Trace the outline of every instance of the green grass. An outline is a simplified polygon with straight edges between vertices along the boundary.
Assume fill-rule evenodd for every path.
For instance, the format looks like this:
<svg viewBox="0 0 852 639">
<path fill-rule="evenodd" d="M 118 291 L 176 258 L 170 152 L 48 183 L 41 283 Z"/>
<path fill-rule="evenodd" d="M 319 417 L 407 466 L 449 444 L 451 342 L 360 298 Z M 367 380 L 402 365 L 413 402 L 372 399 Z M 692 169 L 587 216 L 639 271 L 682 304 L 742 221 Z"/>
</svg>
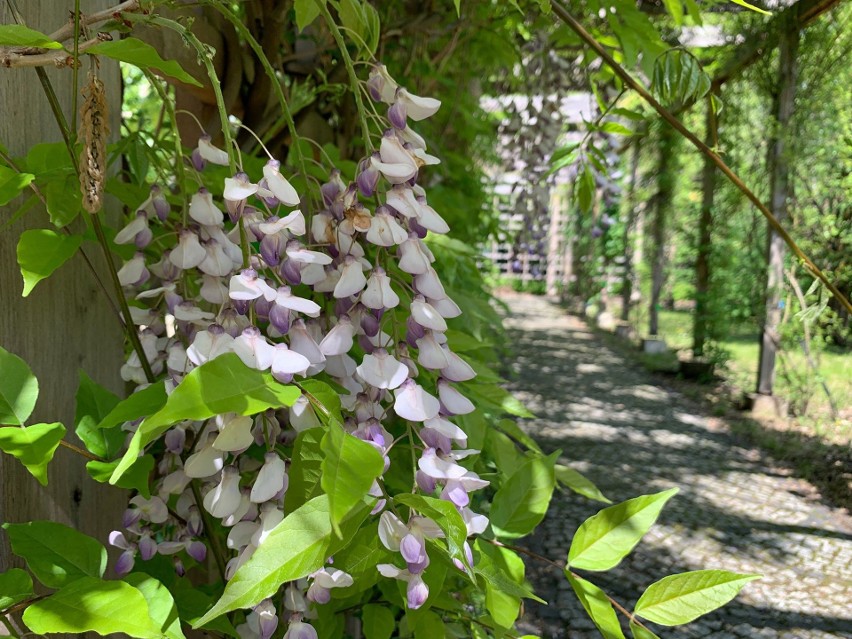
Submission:
<svg viewBox="0 0 852 639">
<path fill-rule="evenodd" d="M 852 353 L 837 349 L 824 351 L 813 356 L 818 362 L 818 375 L 813 374 L 801 349 L 797 346 L 795 350 L 791 349 L 782 352 L 777 363 L 776 393 L 790 400 L 794 409 L 800 409 L 807 403 L 807 413 L 825 413 L 828 408 L 827 398 L 819 382 L 824 380 L 830 391 L 838 408 L 842 412 L 852 407 Z M 744 390 L 751 390 L 756 383 L 756 374 L 759 350 L 758 332 L 739 331 L 719 344 L 728 354 L 729 358 L 722 373 L 734 385 Z M 673 350 L 687 350 L 691 348 L 693 316 L 689 311 L 661 311 L 659 317 L 659 334 Z M 647 330 L 647 325 L 644 321 L 639 328 Z"/>
</svg>

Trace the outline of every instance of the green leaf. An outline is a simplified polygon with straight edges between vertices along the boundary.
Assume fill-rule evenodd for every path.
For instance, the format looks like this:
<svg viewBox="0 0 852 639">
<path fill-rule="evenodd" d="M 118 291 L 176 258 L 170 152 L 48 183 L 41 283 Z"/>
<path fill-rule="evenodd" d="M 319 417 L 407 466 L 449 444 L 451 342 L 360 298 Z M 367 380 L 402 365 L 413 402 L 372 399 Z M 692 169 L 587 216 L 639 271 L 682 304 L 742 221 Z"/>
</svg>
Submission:
<svg viewBox="0 0 852 639">
<path fill-rule="evenodd" d="M 634 639 L 660 639 L 656 634 L 651 631 L 646 627 L 638 625 L 635 621 L 631 619 L 629 625 L 631 631 Z"/>
<path fill-rule="evenodd" d="M 51 39 L 46 35 L 40 32 L 21 25 L 13 24 L 7 25 L 0 25 L 0 46 L 29 47 L 33 47 L 51 49 L 62 49 L 64 45 Z"/>
<path fill-rule="evenodd" d="M 609 600 L 601 589 L 590 582 L 566 571 L 566 576 L 575 593 L 589 616 L 602 635 L 604 639 L 625 639 L 622 631 L 616 614 Z"/>
<path fill-rule="evenodd" d="M 65 586 L 55 593 L 29 606 L 23 615 L 24 624 L 33 632 L 40 635 L 50 633 L 80 633 L 92 631 L 105 636 L 115 633 L 121 633 L 140 639 L 159 639 L 162 635 L 149 615 L 148 603 L 140 591 L 123 581 L 106 581 L 92 577 L 83 577 Z"/>
<path fill-rule="evenodd" d="M 768 15 L 772 15 L 772 12 L 763 9 L 750 4 L 744 0 L 730 0 L 735 4 L 739 5 L 761 14 Z"/>
<path fill-rule="evenodd" d="M 569 467 L 557 464 L 555 467 L 555 474 L 557 481 L 571 490 L 592 500 L 610 504 L 613 502 L 604 495 L 593 482 L 577 471 Z"/>
<path fill-rule="evenodd" d="M 39 391 L 37 380 L 24 360 L 0 347 L 0 393 L 0 424 L 13 425 L 23 425 L 31 414 L 36 402 Z"/>
<path fill-rule="evenodd" d="M 724 605 L 733 599 L 747 583 L 762 576 L 755 574 L 742 574 L 721 570 L 701 570 L 667 576 L 649 586 L 637 602 L 634 610 L 635 614 L 655 623 L 666 626 L 673 626 L 687 623 Z"/>
<path fill-rule="evenodd" d="M 74 255 L 82 243 L 82 237 L 75 235 L 60 235 L 53 231 L 44 229 L 24 231 L 21 235 L 17 247 L 17 258 L 24 281 L 23 297 L 28 296 L 38 282 L 48 277 L 57 269 Z"/>
<path fill-rule="evenodd" d="M 297 29 L 301 32 L 309 25 L 320 15 L 321 11 L 318 0 L 295 0 L 294 5 Z M 322 4 L 326 5 L 326 0 L 322 0 Z"/>
<path fill-rule="evenodd" d="M 555 485 L 554 465 L 561 451 L 557 451 L 546 457 L 535 456 L 529 459 L 514 472 L 495 494 L 490 514 L 491 524 L 498 536 L 513 538 L 520 537 L 530 533 L 545 516 Z"/>
<path fill-rule="evenodd" d="M 0 206 L 4 206 L 19 195 L 36 177 L 30 173 L 20 173 L 14 170 L 4 166 L 0 166 Z"/>
<path fill-rule="evenodd" d="M 631 551 L 655 522 L 666 502 L 679 491 L 676 487 L 659 493 L 637 497 L 602 510 L 585 521 L 579 528 L 573 537 L 568 557 L 568 564 L 575 568 L 596 571 L 604 571 L 613 568 Z"/>
<path fill-rule="evenodd" d="M 453 0 L 455 8 L 457 13 L 457 17 L 460 17 L 460 14 L 461 0 Z"/>
<path fill-rule="evenodd" d="M 160 410 L 166 402 L 167 397 L 164 383 L 160 381 L 134 393 L 114 406 L 104 418 L 98 423 L 97 428 L 102 429 L 112 428 L 129 421 L 134 421 L 147 415 L 151 415 Z"/>
<path fill-rule="evenodd" d="M 42 191 L 46 201 L 46 206 L 51 222 L 60 229 L 76 219 L 82 210 L 82 205 L 79 181 L 72 169 L 68 168 L 51 175 L 50 179 L 43 184 Z"/>
<path fill-rule="evenodd" d="M 95 539 L 59 523 L 47 521 L 36 521 L 20 524 L 3 524 L 9 538 L 13 553 L 25 560 L 29 569 L 40 582 L 49 588 L 60 588 L 83 577 L 102 577 L 107 563 L 107 554 L 105 548 Z"/>
<path fill-rule="evenodd" d="M 537 443 L 519 426 L 517 422 L 511 419 L 501 419 L 496 423 L 496 427 L 511 437 L 531 450 L 543 454 Z"/>
<path fill-rule="evenodd" d="M 396 627 L 396 620 L 394 615 L 385 605 L 375 604 L 368 604 L 362 607 L 362 629 L 365 639 L 390 639 Z"/>
<path fill-rule="evenodd" d="M 445 534 L 449 552 L 452 558 L 459 559 L 463 564 L 468 565 L 464 550 L 464 543 L 467 537 L 467 526 L 456 508 L 451 502 L 431 497 L 408 493 L 401 493 L 393 497 L 394 502 L 403 504 L 434 520 Z"/>
<path fill-rule="evenodd" d="M 55 451 L 65 434 L 65 428 L 60 422 L 35 424 L 27 427 L 12 426 L 0 427 L 0 450 L 5 452 L 17 458 L 34 477 L 44 486 L 48 484 L 47 473 L 47 466 L 52 459 Z"/>
<path fill-rule="evenodd" d="M 346 392 L 341 388 L 339 393 L 327 383 L 314 379 L 307 379 L 299 382 L 297 385 L 309 399 L 317 415 L 324 424 L 328 424 L 330 420 L 336 420 L 342 423 L 340 392 Z"/>
<path fill-rule="evenodd" d="M 186 579 L 182 579 L 171 591 L 179 611 L 181 619 L 192 627 L 211 606 L 213 602 L 213 598 L 200 590 L 195 586 L 190 586 Z M 222 616 L 204 625 L 203 628 L 219 632 L 239 639 L 239 636 L 227 617 Z"/>
<path fill-rule="evenodd" d="M 620 135 L 630 136 L 634 135 L 634 131 L 617 122 L 611 121 L 607 121 L 602 124 L 600 130 L 605 133 Z"/>
<path fill-rule="evenodd" d="M 145 446 L 156 439 L 173 424 L 183 420 L 203 420 L 216 415 L 231 412 L 241 415 L 252 415 L 270 408 L 279 408 L 292 405 L 300 395 L 299 389 L 293 386 L 283 385 L 276 381 L 269 372 L 262 372 L 245 366 L 235 353 L 226 353 L 192 370 L 168 397 L 166 403 L 160 410 L 143 421 L 135 433 L 126 452 L 110 480 L 113 485 L 133 463 Z"/>
<path fill-rule="evenodd" d="M 464 384 L 464 393 L 476 404 L 478 408 L 502 414 L 508 414 L 523 418 L 531 418 L 535 416 L 514 396 L 496 383 L 477 383 L 469 382 Z"/>
<path fill-rule="evenodd" d="M 99 429 L 99 424 L 119 402 L 119 398 L 111 392 L 93 381 L 82 369 L 79 374 L 80 380 L 76 396 L 75 422 L 76 426 L 75 431 L 88 450 L 99 457 L 110 458 L 117 454 L 122 447 L 126 434 L 118 429 Z"/>
<path fill-rule="evenodd" d="M 474 568 L 475 573 L 483 578 L 486 584 L 490 584 L 498 591 L 515 597 L 532 599 L 543 604 L 547 603 L 531 591 L 526 585 L 517 583 L 506 571 L 492 560 L 487 552 L 489 544 L 485 542 L 480 544 L 477 540 L 473 546 L 481 555 L 475 559 Z"/>
<path fill-rule="evenodd" d="M 375 7 L 369 2 L 362 5 L 365 15 L 367 26 L 367 32 L 368 36 L 366 42 L 368 51 L 373 55 L 377 52 L 381 34 L 381 26 L 379 14 Z"/>
<path fill-rule="evenodd" d="M 414 635 L 414 639 L 442 639 L 445 635 L 444 628 L 444 624 L 440 616 L 432 611 L 425 611 L 421 614 L 418 614 L 415 623 L 411 624 Z"/>
<path fill-rule="evenodd" d="M 684 11 L 680 0 L 663 0 L 665 7 L 672 17 L 677 26 L 681 26 L 683 23 Z"/>
<path fill-rule="evenodd" d="M 291 465 L 288 471 L 289 483 L 284 502 L 285 512 L 291 512 L 319 494 L 321 490 L 320 484 L 324 454 L 321 448 L 321 442 L 325 434 L 325 430 L 321 428 L 311 428 L 298 434 L 294 444 Z"/>
<path fill-rule="evenodd" d="M 147 602 L 149 611 L 149 616 L 159 629 L 161 635 L 170 639 L 186 639 L 181 629 L 180 620 L 177 607 L 170 591 L 158 580 L 144 573 L 133 573 L 126 576 L 123 580 L 138 590 L 143 596 Z"/>
<path fill-rule="evenodd" d="M 518 592 L 518 586 L 523 591 L 525 578 L 525 566 L 522 559 L 512 550 L 487 543 L 482 543 L 477 549 L 486 556 L 492 570 L 500 573 L 506 580 L 510 580 L 515 587 L 508 592 L 486 577 L 485 582 L 485 600 L 486 608 L 496 624 L 505 629 L 512 628 L 520 612 L 521 597 L 526 596 Z"/>
<path fill-rule="evenodd" d="M 321 448 L 325 455 L 321 465 L 321 485 L 329 500 L 331 524 L 337 534 L 340 534 L 339 523 L 351 510 L 358 503 L 366 496 L 374 481 L 384 471 L 384 461 L 382 455 L 374 446 L 344 431 L 339 422 L 332 420 L 321 444 Z"/>
<path fill-rule="evenodd" d="M 29 574 L 25 571 L 17 568 L 14 568 L 0 574 L 0 612 L 17 603 L 30 597 L 34 594 L 33 589 L 33 583 Z"/>
<path fill-rule="evenodd" d="M 145 499 L 150 498 L 149 478 L 155 464 L 154 458 L 148 454 L 138 457 L 132 465 L 126 470 L 115 484 L 117 487 L 139 491 Z M 103 483 L 108 483 L 120 460 L 105 462 L 92 460 L 86 464 L 87 471 L 94 480 Z M 123 431 L 106 431 L 109 432 L 117 432 L 123 434 Z"/>
<path fill-rule="evenodd" d="M 577 178 L 575 185 L 576 200 L 581 211 L 586 213 L 590 212 L 596 189 L 596 185 L 593 170 L 587 165 L 585 165 Z"/>
<path fill-rule="evenodd" d="M 342 538 L 335 537 L 331 527 L 331 508 L 327 495 L 320 495 L 286 516 L 284 520 L 274 528 L 248 561 L 238 569 L 226 586 L 224 593 L 211 610 L 193 624 L 195 629 L 222 615 L 236 609 L 252 607 L 262 600 L 275 594 L 283 583 L 304 577 L 322 567 L 328 558 L 346 546 L 360 527 L 370 510 L 368 505 L 358 506 L 340 525 Z"/>
<path fill-rule="evenodd" d="M 635 121 L 645 121 L 645 116 L 641 112 L 633 111 L 633 110 L 621 107 L 617 107 L 610 110 L 609 113 L 611 115 L 615 115 L 619 116 Z"/>
<path fill-rule="evenodd" d="M 360 49 L 362 40 L 365 40 L 367 25 L 365 12 L 359 0 L 340 0 L 338 11 L 338 15 L 343 27 L 352 33 L 346 33 L 349 38 L 358 44 Z"/>
<path fill-rule="evenodd" d="M 162 59 L 156 49 L 150 45 L 134 37 L 128 37 L 123 39 L 103 42 L 88 49 L 86 53 L 94 55 L 101 55 L 145 69 L 155 69 L 183 82 L 200 87 L 204 86 L 191 75 L 184 70 L 176 61 Z"/>
</svg>

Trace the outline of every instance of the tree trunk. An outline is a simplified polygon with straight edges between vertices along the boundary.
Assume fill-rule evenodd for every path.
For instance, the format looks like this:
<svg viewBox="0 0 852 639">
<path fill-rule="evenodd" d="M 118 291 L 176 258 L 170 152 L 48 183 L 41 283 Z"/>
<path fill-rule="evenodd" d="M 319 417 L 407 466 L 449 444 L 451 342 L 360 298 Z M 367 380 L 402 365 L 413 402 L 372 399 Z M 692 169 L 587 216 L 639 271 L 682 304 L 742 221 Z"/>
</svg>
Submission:
<svg viewBox="0 0 852 639">
<path fill-rule="evenodd" d="M 697 254 L 695 266 L 696 280 L 696 301 L 693 334 L 693 357 L 699 357 L 703 355 L 711 327 L 711 321 L 709 309 L 709 298 L 711 271 L 710 262 L 711 245 L 714 216 L 714 200 L 717 169 L 709 158 L 705 158 L 702 174 L 702 203 L 699 224 Z M 712 148 L 717 147 L 717 121 L 711 95 L 707 96 L 706 115 L 706 144 Z"/>
<path fill-rule="evenodd" d="M 625 230 L 624 245 L 625 249 L 624 258 L 624 271 L 622 283 L 622 299 L 621 318 L 624 322 L 628 320 L 634 288 L 637 288 L 636 283 L 638 262 L 636 260 L 637 254 L 641 257 L 641 216 L 636 194 L 637 189 L 638 169 L 641 150 L 641 142 L 637 140 L 633 145 L 631 155 L 631 171 L 627 199 L 628 213 Z M 638 237 L 638 242 L 633 240 Z"/>
<path fill-rule="evenodd" d="M 799 32 L 796 25 L 787 23 L 780 37 L 778 82 L 773 99 L 773 112 L 774 120 L 769 148 L 768 162 L 770 177 L 770 202 L 772 213 L 782 223 L 787 219 L 790 171 L 789 160 L 791 135 L 789 129 L 794 109 L 796 86 L 798 71 L 796 56 L 799 42 Z M 783 275 L 785 246 L 781 237 L 769 226 L 767 234 L 766 254 L 767 258 L 766 300 L 764 323 L 761 336 L 757 388 L 757 393 L 769 395 L 773 393 L 776 357 L 780 340 L 778 329 L 781 317 L 781 296 L 784 279 Z"/>
<path fill-rule="evenodd" d="M 48 279 L 41 282 L 27 298 L 21 298 L 22 278 L 15 259 L 17 239 L 28 228 L 53 228 L 40 204 L 0 233 L 0 290 L 4 294 L 0 311 L 0 345 L 24 359 L 38 378 L 40 391 L 37 406 L 28 423 L 60 421 L 68 428 L 66 439 L 79 444 L 74 434 L 75 395 L 78 382 L 78 370 L 82 369 L 97 382 L 118 393 L 124 389 L 119 375 L 123 341 L 120 326 L 80 255 L 75 256 Z M 60 447 L 49 467 L 49 485 L 43 489 L 15 458 L 0 454 L 0 521 L 9 522 L 48 519 L 63 522 L 105 541 L 108 531 L 120 525 L 121 514 L 126 504 L 126 492 L 99 484 L 87 477 L 84 459 Z M 14 157 L 21 157 L 36 143 L 62 140 L 34 70 L 26 68 L 0 69 L 0 140 Z M 61 26 L 69 17 L 67 0 L 43 0 L 18 3 L 28 26 L 49 33 Z M 103 62 L 99 73 L 106 86 L 112 133 L 119 131 L 120 103 L 120 81 L 117 63 Z M 72 74 L 70 68 L 48 70 L 60 103 L 71 120 Z M 10 556 L 6 535 L 0 533 L 0 571 L 21 563 Z M 101 273 L 106 272 L 97 247 L 87 242 L 83 247 Z M 7 221 L 21 202 L 21 198 L 0 209 L 0 220 Z M 6 2 L 0 3 L 0 24 L 15 23 Z M 84 7 L 89 11 L 110 7 L 109 0 L 93 0 Z M 83 232 L 83 223 L 78 221 L 72 225 L 74 232 Z M 81 84 L 86 78 L 87 63 L 80 73 Z"/>
<path fill-rule="evenodd" d="M 658 311 L 667 273 L 667 263 L 666 241 L 669 213 L 675 185 L 677 165 L 676 146 L 678 133 L 669 124 L 664 124 L 660 132 L 658 169 L 657 174 L 657 192 L 654 199 L 653 239 L 654 251 L 652 269 L 652 286 L 649 307 L 649 335 L 657 336 L 659 328 Z"/>
</svg>

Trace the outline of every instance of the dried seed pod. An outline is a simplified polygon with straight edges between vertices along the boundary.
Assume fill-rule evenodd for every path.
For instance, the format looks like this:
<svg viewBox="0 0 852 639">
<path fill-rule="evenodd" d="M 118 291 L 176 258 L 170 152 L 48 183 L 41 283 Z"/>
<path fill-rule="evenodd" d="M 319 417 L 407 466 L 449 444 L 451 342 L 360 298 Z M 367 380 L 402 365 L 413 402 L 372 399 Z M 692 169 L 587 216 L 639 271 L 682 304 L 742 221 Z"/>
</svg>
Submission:
<svg viewBox="0 0 852 639">
<path fill-rule="evenodd" d="M 82 92 L 84 98 L 81 108 L 81 136 L 84 143 L 80 158 L 80 177 L 83 208 L 91 213 L 97 213 L 102 207 L 107 164 L 106 141 L 108 133 L 107 109 L 104 85 L 98 77 L 91 72 L 88 77 L 88 81 Z"/>
</svg>

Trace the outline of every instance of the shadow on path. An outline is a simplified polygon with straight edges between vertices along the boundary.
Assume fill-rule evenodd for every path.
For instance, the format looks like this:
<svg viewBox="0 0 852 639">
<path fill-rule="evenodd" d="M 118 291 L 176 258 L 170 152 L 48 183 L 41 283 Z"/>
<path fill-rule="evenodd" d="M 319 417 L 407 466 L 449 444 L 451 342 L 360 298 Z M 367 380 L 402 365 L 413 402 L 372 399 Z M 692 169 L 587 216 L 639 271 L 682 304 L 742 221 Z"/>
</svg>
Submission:
<svg viewBox="0 0 852 639">
<path fill-rule="evenodd" d="M 733 603 L 682 628 L 659 628 L 660 637 L 757 638 L 789 638 L 852 637 L 852 517 L 806 496 L 815 491 L 754 449 L 741 446 L 718 418 L 710 417 L 686 397 L 655 385 L 650 376 L 601 344 L 582 322 L 541 298 L 522 295 L 505 296 L 513 314 L 505 321 L 515 347 L 512 390 L 538 416 L 521 424 L 547 451 L 562 449 L 564 462 L 589 476 L 613 502 L 678 485 L 680 491 L 665 508 L 657 524 L 628 558 L 609 573 L 587 575 L 616 599 L 631 608 L 646 586 L 668 574 L 708 567 L 765 575 L 761 580 L 750 583 Z M 528 577 L 549 606 L 528 604 L 521 628 L 549 639 L 599 637 L 562 576 L 553 568 L 528 562 Z M 548 557 L 565 559 L 574 529 L 602 506 L 571 493 L 557 493 L 545 521 L 523 544 Z"/>
</svg>

